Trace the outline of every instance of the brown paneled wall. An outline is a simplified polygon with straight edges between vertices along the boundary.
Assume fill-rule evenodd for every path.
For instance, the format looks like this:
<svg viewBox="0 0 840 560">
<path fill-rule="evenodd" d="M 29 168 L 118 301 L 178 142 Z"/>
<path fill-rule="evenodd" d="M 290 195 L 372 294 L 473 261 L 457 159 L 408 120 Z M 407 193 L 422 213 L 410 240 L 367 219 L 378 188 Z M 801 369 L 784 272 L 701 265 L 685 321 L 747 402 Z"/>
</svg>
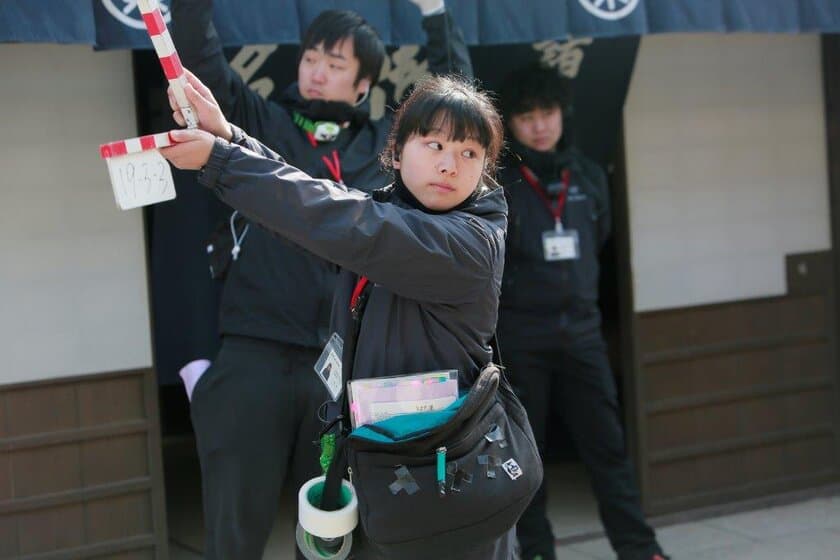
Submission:
<svg viewBox="0 0 840 560">
<path fill-rule="evenodd" d="M 646 508 L 650 513 L 664 513 L 812 486 L 838 480 L 838 394 L 835 362 L 834 301 L 831 251 L 790 256 L 787 260 L 789 292 L 786 296 L 639 314 L 637 321 L 639 367 L 643 399 L 640 408 L 643 438 L 642 461 Z"/>
<path fill-rule="evenodd" d="M 4 387 L 0 388 L 0 558 L 51 560 L 78 558 L 125 559 L 164 559 L 168 558 L 156 385 L 152 371 L 139 370 Z"/>
</svg>

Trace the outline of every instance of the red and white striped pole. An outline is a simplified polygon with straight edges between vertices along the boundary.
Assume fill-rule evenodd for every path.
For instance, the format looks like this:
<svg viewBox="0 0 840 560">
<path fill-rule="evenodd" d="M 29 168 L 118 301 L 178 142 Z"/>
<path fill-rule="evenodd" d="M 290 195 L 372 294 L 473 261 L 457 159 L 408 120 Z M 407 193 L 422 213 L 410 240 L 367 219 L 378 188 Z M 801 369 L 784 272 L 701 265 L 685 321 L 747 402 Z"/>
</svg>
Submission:
<svg viewBox="0 0 840 560">
<path fill-rule="evenodd" d="M 100 146 L 100 156 L 104 159 L 143 152 L 149 150 L 153 150 L 174 145 L 167 132 L 102 144 Z"/>
<path fill-rule="evenodd" d="M 160 154 L 157 149 L 174 144 L 167 133 L 160 133 L 100 145 L 100 156 L 106 161 L 116 202 L 124 210 L 173 199 L 176 195 L 170 166 Z M 187 78 L 164 20 L 157 0 L 138 0 L 138 6 L 166 77 L 182 114 L 189 128 L 196 128 L 198 124 L 197 115 L 189 103 L 184 92 L 187 82 Z"/>
<path fill-rule="evenodd" d="M 138 0 L 138 6 L 166 77 L 170 84 L 177 103 L 186 122 L 188 128 L 196 128 L 198 124 L 197 116 L 187 100 L 184 91 L 187 81 L 184 70 L 159 6 L 158 0 Z"/>
</svg>

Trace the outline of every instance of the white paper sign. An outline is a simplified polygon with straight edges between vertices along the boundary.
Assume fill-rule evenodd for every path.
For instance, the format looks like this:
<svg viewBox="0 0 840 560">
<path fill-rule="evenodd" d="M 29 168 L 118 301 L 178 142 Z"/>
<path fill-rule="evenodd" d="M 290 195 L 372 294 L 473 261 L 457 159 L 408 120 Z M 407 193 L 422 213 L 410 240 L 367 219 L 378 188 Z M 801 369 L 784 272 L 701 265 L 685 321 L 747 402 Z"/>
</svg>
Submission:
<svg viewBox="0 0 840 560">
<path fill-rule="evenodd" d="M 106 160 L 116 201 L 121 210 L 125 210 L 173 199 L 176 195 L 170 166 L 157 150 L 146 150 L 146 151 L 108 158 Z"/>
</svg>

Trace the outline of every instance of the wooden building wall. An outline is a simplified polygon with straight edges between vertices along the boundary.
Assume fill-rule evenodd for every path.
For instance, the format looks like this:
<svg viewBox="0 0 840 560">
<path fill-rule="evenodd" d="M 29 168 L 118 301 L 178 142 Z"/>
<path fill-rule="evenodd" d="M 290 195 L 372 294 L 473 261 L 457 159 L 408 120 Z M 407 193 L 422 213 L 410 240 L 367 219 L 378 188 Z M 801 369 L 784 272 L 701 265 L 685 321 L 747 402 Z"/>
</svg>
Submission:
<svg viewBox="0 0 840 560">
<path fill-rule="evenodd" d="M 840 469 L 837 372 L 835 354 L 834 277 L 831 251 L 790 256 L 787 260 L 789 292 L 786 296 L 639 314 L 637 321 L 638 373 L 643 400 L 639 410 L 642 427 L 642 473 L 646 511 L 664 513 L 815 486 L 838 480 Z"/>
<path fill-rule="evenodd" d="M 159 420 L 156 396 L 157 387 L 152 370 L 134 370 L 114 373 L 0 387 L 0 558 L 51 560 L 89 558 L 116 560 L 168 559 Z"/>
</svg>

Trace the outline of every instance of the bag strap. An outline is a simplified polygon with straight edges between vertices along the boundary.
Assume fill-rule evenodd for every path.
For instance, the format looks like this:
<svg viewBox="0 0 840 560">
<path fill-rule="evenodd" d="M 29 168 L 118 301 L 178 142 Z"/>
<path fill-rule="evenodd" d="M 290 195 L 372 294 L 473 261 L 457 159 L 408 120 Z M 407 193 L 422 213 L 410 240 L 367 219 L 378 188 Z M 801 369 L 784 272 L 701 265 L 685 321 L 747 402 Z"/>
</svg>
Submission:
<svg viewBox="0 0 840 560">
<path fill-rule="evenodd" d="M 349 422 L 350 416 L 348 390 L 348 385 L 353 377 L 353 367 L 362 317 L 367 303 L 372 285 L 364 277 L 360 277 L 353 292 L 350 304 L 351 320 L 349 332 L 345 336 L 342 360 L 342 371 L 344 387 L 341 396 L 338 441 L 332 462 L 326 474 L 321 504 L 321 509 L 325 511 L 333 511 L 339 508 L 339 502 L 342 482 L 347 466 L 347 459 L 345 451 L 346 435 L 349 431 Z"/>
<path fill-rule="evenodd" d="M 332 461 L 325 475 L 325 479 L 320 508 L 325 511 L 334 511 L 340 508 L 340 495 L 342 483 L 348 464 L 347 456 L 345 452 L 346 438 L 338 438 L 338 440 Z"/>
<path fill-rule="evenodd" d="M 348 386 L 353 377 L 354 363 L 362 319 L 370 296 L 372 285 L 365 276 L 360 276 L 351 296 L 350 307 L 351 319 L 349 332 L 345 336 L 342 360 L 342 372 L 344 388 L 341 397 L 341 413 L 344 424 L 349 425 L 349 407 Z M 341 432 L 347 432 L 345 425 Z"/>
</svg>

